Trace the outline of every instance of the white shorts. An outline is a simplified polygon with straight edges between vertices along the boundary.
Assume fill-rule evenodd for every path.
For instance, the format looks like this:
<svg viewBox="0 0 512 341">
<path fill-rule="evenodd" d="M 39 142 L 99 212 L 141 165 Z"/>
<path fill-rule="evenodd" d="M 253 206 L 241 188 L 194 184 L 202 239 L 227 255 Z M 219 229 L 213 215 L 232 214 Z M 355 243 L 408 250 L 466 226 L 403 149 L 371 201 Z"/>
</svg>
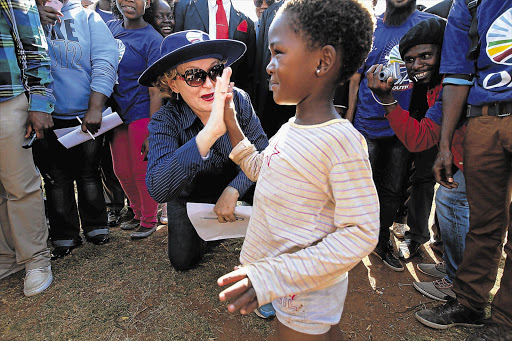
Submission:
<svg viewBox="0 0 512 341">
<path fill-rule="evenodd" d="M 276 317 L 282 324 L 296 331 L 307 334 L 318 335 L 323 334 L 328 332 L 331 326 L 339 323 L 343 309 L 348 287 L 348 277 L 345 273 L 345 278 L 341 281 L 329 287 L 316 291 L 305 292 L 276 299 L 272 303 L 276 311 Z"/>
</svg>

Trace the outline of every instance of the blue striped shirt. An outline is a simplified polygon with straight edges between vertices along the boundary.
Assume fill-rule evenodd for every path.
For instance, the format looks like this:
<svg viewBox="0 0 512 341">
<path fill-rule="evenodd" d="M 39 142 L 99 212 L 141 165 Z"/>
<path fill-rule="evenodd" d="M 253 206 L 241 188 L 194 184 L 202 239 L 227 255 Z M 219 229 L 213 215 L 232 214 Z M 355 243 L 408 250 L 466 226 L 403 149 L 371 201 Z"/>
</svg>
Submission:
<svg viewBox="0 0 512 341">
<path fill-rule="evenodd" d="M 150 144 L 146 177 L 146 184 L 150 195 L 158 202 L 167 202 L 176 199 L 183 204 L 187 202 L 206 202 L 215 203 L 224 189 L 228 186 L 235 187 L 241 198 L 253 184 L 234 162 L 228 158 L 232 148 L 229 138 L 226 133 L 214 143 L 207 158 L 200 157 L 195 138 L 204 126 L 201 121 L 183 100 L 169 102 L 153 115 L 148 127 Z M 234 89 L 234 101 L 239 125 L 246 136 L 255 146 L 260 151 L 265 149 L 268 144 L 268 140 L 252 107 L 250 99 L 247 93 L 240 89 Z"/>
<path fill-rule="evenodd" d="M 25 92 L 29 94 L 29 111 L 37 111 L 52 113 L 55 101 L 52 91 L 52 77 L 50 73 L 50 59 L 47 53 L 47 43 L 40 22 L 38 9 L 34 0 L 0 0 L 0 102 L 11 99 Z"/>
</svg>

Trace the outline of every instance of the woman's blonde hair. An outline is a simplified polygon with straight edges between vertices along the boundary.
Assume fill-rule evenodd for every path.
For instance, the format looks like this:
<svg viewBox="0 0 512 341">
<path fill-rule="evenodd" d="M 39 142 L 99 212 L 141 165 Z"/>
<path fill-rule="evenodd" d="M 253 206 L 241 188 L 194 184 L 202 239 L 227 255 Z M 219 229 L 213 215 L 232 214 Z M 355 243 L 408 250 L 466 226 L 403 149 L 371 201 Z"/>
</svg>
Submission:
<svg viewBox="0 0 512 341">
<path fill-rule="evenodd" d="M 175 68 L 170 69 L 160 76 L 157 79 L 153 84 L 154 87 L 158 88 L 161 94 L 161 97 L 166 98 L 171 98 L 171 100 L 177 99 L 177 94 L 173 92 L 173 91 L 169 85 L 170 81 L 174 80 L 178 75 L 177 67 L 173 67 Z M 221 63 L 224 64 L 228 61 L 224 59 L 222 60 L 217 60 Z"/>
<path fill-rule="evenodd" d="M 178 73 L 176 66 L 175 68 L 170 69 L 160 76 L 157 79 L 153 84 L 153 86 L 154 86 L 160 90 L 161 96 L 165 98 L 169 98 L 173 99 L 176 95 L 172 90 L 169 84 L 169 83 L 177 77 Z"/>
</svg>

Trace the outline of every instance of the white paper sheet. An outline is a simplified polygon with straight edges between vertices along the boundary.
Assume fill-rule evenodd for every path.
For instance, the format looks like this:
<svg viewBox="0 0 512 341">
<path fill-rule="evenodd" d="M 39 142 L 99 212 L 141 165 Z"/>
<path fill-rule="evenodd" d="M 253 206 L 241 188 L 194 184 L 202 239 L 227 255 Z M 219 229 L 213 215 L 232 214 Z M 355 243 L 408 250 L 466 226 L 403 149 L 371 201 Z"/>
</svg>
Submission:
<svg viewBox="0 0 512 341">
<path fill-rule="evenodd" d="M 57 136 L 58 140 L 62 145 L 68 149 L 77 145 L 84 142 L 92 139 L 88 133 L 84 133 L 81 129 L 80 125 L 74 127 L 58 129 L 54 130 L 54 132 Z M 100 129 L 98 131 L 94 136 L 95 137 L 100 135 L 114 128 L 123 123 L 122 120 L 117 113 L 113 113 L 111 108 L 109 106 L 102 114 L 102 120 Z"/>
<path fill-rule="evenodd" d="M 199 235 L 203 240 L 210 241 L 222 239 L 245 237 L 246 231 L 252 211 L 252 206 L 236 206 L 235 211 L 237 222 L 219 223 L 217 219 L 217 215 L 213 212 L 214 204 L 194 203 L 187 203 L 187 209 L 188 217 Z"/>
</svg>

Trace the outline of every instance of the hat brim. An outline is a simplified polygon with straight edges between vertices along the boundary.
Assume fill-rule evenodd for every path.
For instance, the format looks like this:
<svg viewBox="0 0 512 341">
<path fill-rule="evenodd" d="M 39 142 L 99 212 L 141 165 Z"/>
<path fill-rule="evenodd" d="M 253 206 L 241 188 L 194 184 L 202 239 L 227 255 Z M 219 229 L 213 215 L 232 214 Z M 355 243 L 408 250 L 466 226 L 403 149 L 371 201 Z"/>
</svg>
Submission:
<svg viewBox="0 0 512 341">
<path fill-rule="evenodd" d="M 139 78 L 138 83 L 145 86 L 151 87 L 158 77 L 164 74 L 166 71 L 186 62 L 207 58 L 211 58 L 212 55 L 217 55 L 223 60 L 227 60 L 226 67 L 232 64 L 242 57 L 246 50 L 246 45 L 241 41 L 225 39 L 215 39 L 191 44 L 173 51 L 161 57 L 143 72 Z"/>
</svg>

